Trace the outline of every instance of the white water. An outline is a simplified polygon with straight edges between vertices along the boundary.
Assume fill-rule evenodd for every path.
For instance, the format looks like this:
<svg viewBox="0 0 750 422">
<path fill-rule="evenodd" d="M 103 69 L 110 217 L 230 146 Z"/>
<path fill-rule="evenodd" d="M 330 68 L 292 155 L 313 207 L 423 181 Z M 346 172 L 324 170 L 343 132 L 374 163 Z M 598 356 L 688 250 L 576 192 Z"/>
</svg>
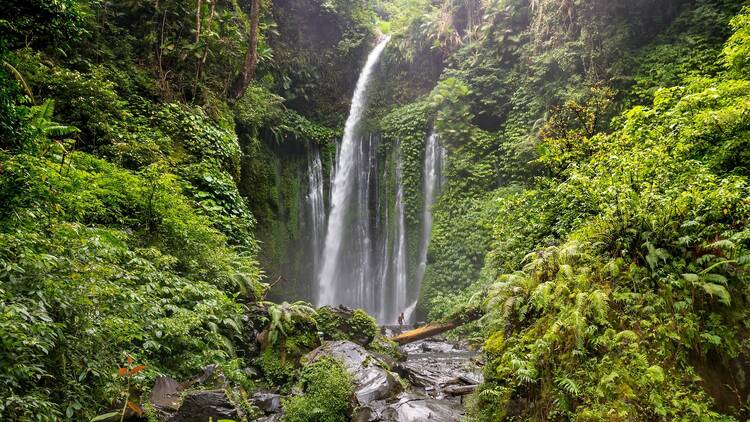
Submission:
<svg viewBox="0 0 750 422">
<path fill-rule="evenodd" d="M 404 319 L 405 323 L 410 324 L 408 323 L 413 323 L 412 318 L 413 320 L 413 315 L 417 305 L 418 301 L 414 300 L 404 312 Z"/>
<path fill-rule="evenodd" d="M 393 257 L 395 261 L 394 276 L 394 287 L 392 294 L 391 304 L 396 313 L 404 309 L 408 306 L 407 297 L 408 290 L 407 283 L 407 255 L 406 236 L 405 217 L 404 192 L 402 178 L 402 163 L 400 149 L 397 152 L 396 177 L 397 188 L 395 208 L 397 221 L 395 228 Z M 395 323 L 395 320 L 391 320 L 390 323 Z"/>
<path fill-rule="evenodd" d="M 442 182 L 441 177 L 443 162 L 445 151 L 439 144 L 438 134 L 432 133 L 428 139 L 425 151 L 425 156 L 423 174 L 423 186 L 424 204 L 422 220 L 422 233 L 420 247 L 420 258 L 417 277 L 419 286 L 424 277 L 427 261 L 427 257 L 433 221 L 432 210 L 436 197 L 438 191 Z"/>
<path fill-rule="evenodd" d="M 353 174 L 356 170 L 357 163 L 361 163 L 362 142 L 358 142 L 357 132 L 365 110 L 368 86 L 373 70 L 390 38 L 386 36 L 371 52 L 357 82 L 349 115 L 345 125 L 344 135 L 337 156 L 336 169 L 331 198 L 331 208 L 327 226 L 322 267 L 318 275 L 318 305 L 337 305 L 339 300 L 353 298 L 369 299 L 374 296 L 364 297 L 366 292 L 352 290 L 352 286 L 345 285 L 339 274 L 339 262 L 342 257 L 342 246 L 350 215 L 349 211 L 353 201 L 352 195 L 356 181 Z M 360 273 L 361 278 L 369 278 L 370 274 L 369 268 L 364 268 Z M 363 287 L 369 280 L 359 279 L 355 286 Z M 355 307 L 359 303 L 344 303 Z M 362 206 L 361 198 L 356 199 Z M 370 238 L 369 234 L 364 237 Z"/>
<path fill-rule="evenodd" d="M 325 239 L 326 221 L 326 214 L 324 198 L 324 190 L 323 169 L 319 149 L 310 146 L 308 152 L 308 178 L 309 186 L 306 201 L 310 218 L 310 249 L 312 256 L 312 267 L 315 272 L 319 271 L 323 244 Z"/>
<path fill-rule="evenodd" d="M 390 234 L 386 231 L 390 224 L 391 207 L 386 203 L 383 209 L 383 215 L 379 215 L 376 226 L 385 228 L 386 232 L 384 237 L 381 242 L 379 263 L 381 263 L 378 275 L 379 286 L 381 287 L 378 293 L 378 303 L 382 305 L 376 309 L 375 316 L 380 323 L 386 321 L 388 311 L 385 308 L 385 304 L 389 302 L 388 291 L 384 286 L 387 286 L 390 272 L 390 255 L 389 244 Z M 388 173 L 389 167 L 385 165 L 383 177 L 383 180 L 388 180 Z"/>
<path fill-rule="evenodd" d="M 432 229 L 433 221 L 432 209 L 438 192 L 443 183 L 442 174 L 442 168 L 444 164 L 447 151 L 439 145 L 439 136 L 433 132 L 428 138 L 425 150 L 425 155 L 423 171 L 423 195 L 424 203 L 422 221 L 422 230 L 420 244 L 420 252 L 419 263 L 417 269 L 417 276 L 416 291 L 419 292 L 426 271 L 428 252 Z M 412 322 L 413 313 L 416 306 L 416 299 L 405 313 L 405 321 Z"/>
</svg>

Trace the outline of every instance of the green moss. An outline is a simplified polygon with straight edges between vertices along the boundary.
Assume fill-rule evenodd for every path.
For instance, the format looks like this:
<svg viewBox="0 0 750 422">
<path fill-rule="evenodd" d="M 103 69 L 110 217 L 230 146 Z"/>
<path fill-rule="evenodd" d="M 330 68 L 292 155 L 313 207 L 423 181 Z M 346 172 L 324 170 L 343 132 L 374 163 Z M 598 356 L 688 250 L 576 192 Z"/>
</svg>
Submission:
<svg viewBox="0 0 750 422">
<path fill-rule="evenodd" d="M 360 333 L 369 338 L 374 338 L 379 331 L 376 320 L 362 309 L 355 309 L 351 318 L 347 322 L 356 333 Z"/>
<path fill-rule="evenodd" d="M 343 318 L 334 312 L 328 307 L 325 307 L 318 309 L 316 319 L 318 328 L 325 340 L 349 340 L 349 336 L 341 330 L 343 322 Z"/>
<path fill-rule="evenodd" d="M 367 346 L 373 341 L 379 333 L 379 328 L 375 319 L 361 309 L 356 309 L 349 315 L 342 311 L 336 311 L 328 307 L 319 308 L 316 319 L 318 327 L 324 339 L 329 340 L 349 340 Z"/>
<path fill-rule="evenodd" d="M 284 344 L 285 349 L 288 355 L 293 357 L 298 358 L 304 354 L 309 352 L 320 345 L 320 341 L 316 332 L 313 326 L 306 326 L 302 328 L 295 328 L 294 333 L 286 338 Z"/>
<path fill-rule="evenodd" d="M 282 421 L 289 422 L 346 422 L 349 417 L 351 400 L 354 390 L 351 378 L 343 364 L 336 360 L 328 358 L 323 358 L 303 369 L 297 386 L 304 394 L 283 400 L 284 417 Z"/>
<path fill-rule="evenodd" d="M 294 360 L 288 359 L 285 357 L 282 358 L 282 354 L 277 348 L 269 347 L 260 356 L 257 361 L 265 380 L 273 385 L 286 386 L 295 379 L 298 373 L 298 369 Z"/>
<path fill-rule="evenodd" d="M 369 350 L 375 353 L 389 357 L 397 361 L 401 361 L 406 357 L 399 345 L 381 334 L 378 334 L 368 347 Z"/>
</svg>

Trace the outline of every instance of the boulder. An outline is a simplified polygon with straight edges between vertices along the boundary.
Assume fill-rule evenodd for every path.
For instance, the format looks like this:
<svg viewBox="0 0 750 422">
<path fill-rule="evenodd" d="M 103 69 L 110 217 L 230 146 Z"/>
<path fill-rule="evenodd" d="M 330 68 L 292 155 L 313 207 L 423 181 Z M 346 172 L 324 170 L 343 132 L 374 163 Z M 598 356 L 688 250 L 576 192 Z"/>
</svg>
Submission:
<svg viewBox="0 0 750 422">
<path fill-rule="evenodd" d="M 166 412 L 176 411 L 180 406 L 180 391 L 182 390 L 180 384 L 175 380 L 169 377 L 158 377 L 155 381 L 151 394 L 150 401 L 155 408 Z"/>
<path fill-rule="evenodd" d="M 355 395 L 359 405 L 364 406 L 374 401 L 388 398 L 399 392 L 400 383 L 396 376 L 387 369 L 387 365 L 380 359 L 370 353 L 361 346 L 349 341 L 328 341 L 318 348 L 307 354 L 301 361 L 312 363 L 324 357 L 331 357 L 341 361 L 355 382 Z"/>
<path fill-rule="evenodd" d="M 343 306 L 334 307 L 328 306 L 324 306 L 318 310 L 318 324 L 325 340 L 350 340 L 360 345 L 367 346 L 375 339 L 379 331 L 376 321 L 364 311 L 360 309 L 354 309 Z"/>
<path fill-rule="evenodd" d="M 281 397 L 279 394 L 267 393 L 259 392 L 254 394 L 250 400 L 251 403 L 266 413 L 278 413 L 281 408 Z"/>
<path fill-rule="evenodd" d="M 464 413 L 460 404 L 454 401 L 442 400 L 438 400 L 410 394 L 402 394 L 399 398 L 399 402 L 388 405 L 380 412 L 378 421 L 387 422 L 422 422 L 426 421 L 435 422 L 457 422 L 462 420 Z"/>
<path fill-rule="evenodd" d="M 230 419 L 235 420 L 239 419 L 239 414 L 236 408 L 227 397 L 225 391 L 221 390 L 213 390 L 211 391 L 199 391 L 188 394 L 184 399 L 178 411 L 169 418 L 168 422 L 206 422 L 210 418 L 215 421 L 222 419 Z"/>
</svg>

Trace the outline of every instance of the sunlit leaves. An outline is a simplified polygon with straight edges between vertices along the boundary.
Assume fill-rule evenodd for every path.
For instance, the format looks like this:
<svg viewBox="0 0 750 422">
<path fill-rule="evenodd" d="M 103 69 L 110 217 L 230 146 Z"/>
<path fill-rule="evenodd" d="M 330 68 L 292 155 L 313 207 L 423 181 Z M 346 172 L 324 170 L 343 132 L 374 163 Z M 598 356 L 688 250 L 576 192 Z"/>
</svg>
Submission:
<svg viewBox="0 0 750 422">
<path fill-rule="evenodd" d="M 726 44 L 723 51 L 727 64 L 731 69 L 741 75 L 747 75 L 750 70 L 750 8 L 746 7 L 741 14 L 737 16 L 732 20 L 731 24 L 735 32 Z"/>
</svg>

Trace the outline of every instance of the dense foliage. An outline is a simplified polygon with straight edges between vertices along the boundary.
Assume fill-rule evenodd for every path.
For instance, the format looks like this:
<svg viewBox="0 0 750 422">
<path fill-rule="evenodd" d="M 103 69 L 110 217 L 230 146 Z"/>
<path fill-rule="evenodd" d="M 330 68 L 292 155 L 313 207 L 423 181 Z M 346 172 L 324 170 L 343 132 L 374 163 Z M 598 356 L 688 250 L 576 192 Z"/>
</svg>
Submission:
<svg viewBox="0 0 750 422">
<path fill-rule="evenodd" d="M 233 111 L 224 99 L 244 52 L 246 14 L 235 2 L 193 2 L 128 2 L 111 6 L 98 1 L 36 1 L 7 4 L 2 15 L 0 90 L 2 116 L 0 149 L 0 319 L 1 357 L 0 418 L 12 420 L 87 420 L 112 404 L 122 407 L 123 400 L 138 401 L 160 374 L 186 379 L 208 364 L 221 364 L 228 379 L 246 379 L 240 369 L 247 365 L 248 335 L 254 322 L 246 319 L 247 308 L 264 295 L 251 203 L 239 193 L 241 150 L 236 124 L 254 137 L 271 117 L 268 89 L 258 85 Z M 132 360 L 144 366 L 124 390 L 116 369 Z M 276 105 L 275 126 L 286 121 L 289 132 L 318 127 L 282 116 L 283 107 Z M 261 63 L 268 59 L 261 36 Z"/>
<path fill-rule="evenodd" d="M 440 15 L 456 33 L 455 40 L 449 36 L 433 37 L 448 56 L 446 71 L 429 98 L 435 114 L 435 125 L 449 151 L 448 185 L 436 207 L 430 259 L 420 305 L 434 317 L 454 314 L 473 302 L 483 309 L 486 317 L 465 332 L 483 342 L 488 360 L 485 385 L 473 400 L 473 417 L 479 420 L 596 420 L 663 419 L 716 420 L 746 414 L 746 387 L 730 368 L 746 367 L 748 353 L 744 310 L 747 293 L 747 173 L 748 87 L 744 68 L 747 18 L 734 3 L 708 2 L 693 8 L 659 2 L 660 10 L 647 19 L 642 14 L 653 2 L 629 6 L 629 11 L 608 9 L 609 4 L 565 5 L 558 10 L 548 2 L 512 3 L 499 14 L 486 5 L 474 34 L 462 35 L 461 15 L 471 7 L 457 4 Z M 639 27 L 647 20 L 673 21 L 661 35 Z"/>
<path fill-rule="evenodd" d="M 481 309 L 484 318 L 461 329 L 485 353 L 485 381 L 468 402 L 471 420 L 745 420 L 750 414 L 748 311 L 750 251 L 750 4 L 731 0 L 639 0 L 630 2 L 553 0 L 262 0 L 178 0 L 106 2 L 99 0 L 11 0 L 0 13 L 0 420 L 89 420 L 106 409 L 144 402 L 156 377 L 190 378 L 208 364 L 219 364 L 237 402 L 261 388 L 283 391 L 286 421 L 341 421 L 351 414 L 352 379 L 340 362 L 326 359 L 305 367 L 299 359 L 326 340 L 352 340 L 382 354 L 399 355 L 364 310 L 316 309 L 304 302 L 270 304 L 265 296 L 287 300 L 314 297 L 303 215 L 311 156 L 318 153 L 327 185 L 357 73 L 373 40 L 383 31 L 393 37 L 376 71 L 365 129 L 377 134 L 382 204 L 394 204 L 396 164 L 403 183 L 410 283 L 414 283 L 422 226 L 425 140 L 434 131 L 448 154 L 441 194 L 433 209 L 434 223 L 418 313 L 433 320 Z M 253 82 L 237 97 L 233 91 L 254 50 Z"/>
</svg>

